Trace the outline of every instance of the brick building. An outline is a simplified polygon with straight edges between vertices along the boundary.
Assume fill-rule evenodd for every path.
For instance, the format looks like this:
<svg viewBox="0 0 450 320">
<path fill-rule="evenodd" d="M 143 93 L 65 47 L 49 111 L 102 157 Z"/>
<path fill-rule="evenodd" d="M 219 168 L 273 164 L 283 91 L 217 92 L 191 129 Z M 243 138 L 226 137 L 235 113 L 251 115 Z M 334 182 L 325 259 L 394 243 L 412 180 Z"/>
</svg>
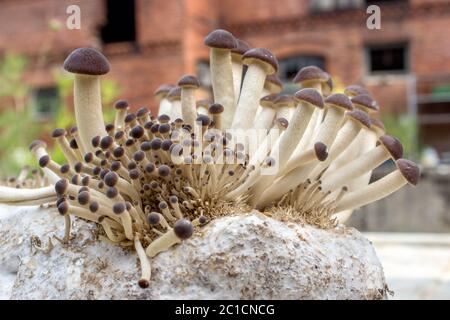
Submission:
<svg viewBox="0 0 450 320">
<path fill-rule="evenodd" d="M 136 107 L 147 105 L 154 107 L 152 92 L 160 83 L 174 83 L 184 73 L 197 74 L 204 85 L 208 86 L 208 49 L 203 44 L 203 37 L 214 28 L 226 28 L 255 47 L 267 47 L 276 54 L 280 62 L 280 77 L 287 82 L 303 65 L 316 64 L 331 73 L 341 84 L 360 83 L 370 87 L 384 112 L 417 114 L 422 142 L 436 148 L 442 153 L 450 150 L 450 38 L 446 32 L 450 27 L 450 0 L 276 0 L 129 0 L 125 1 L 97 0 L 0 0 L 0 54 L 8 49 L 26 54 L 32 62 L 25 79 L 40 93 L 57 96 L 49 66 L 60 66 L 68 53 L 76 47 L 93 46 L 102 50 L 112 63 L 112 69 L 108 77 L 121 84 L 123 95 Z M 60 21 L 64 25 L 67 18 L 66 7 L 74 4 L 81 8 L 81 30 L 70 30 L 63 28 L 56 32 L 49 29 L 49 21 Z M 375 3 L 381 7 L 381 30 L 369 30 L 366 26 L 366 7 Z"/>
</svg>

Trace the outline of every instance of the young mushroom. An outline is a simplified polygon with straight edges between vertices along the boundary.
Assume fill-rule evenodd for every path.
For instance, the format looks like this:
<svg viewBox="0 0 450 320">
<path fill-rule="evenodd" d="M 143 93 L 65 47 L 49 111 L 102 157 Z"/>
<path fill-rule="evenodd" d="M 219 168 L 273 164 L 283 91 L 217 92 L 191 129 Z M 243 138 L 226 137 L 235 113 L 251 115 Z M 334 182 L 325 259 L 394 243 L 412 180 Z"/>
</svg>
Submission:
<svg viewBox="0 0 450 320">
<path fill-rule="evenodd" d="M 182 118 L 186 124 L 193 126 L 197 117 L 196 106 L 195 91 L 200 87 L 199 83 L 196 77 L 189 75 L 185 75 L 179 80 L 178 85 L 181 89 L 181 100 Z"/>
<path fill-rule="evenodd" d="M 232 67 L 231 50 L 239 47 L 235 37 L 230 32 L 221 29 L 217 29 L 208 34 L 204 40 L 204 44 L 211 48 L 210 53 L 210 66 L 211 76 L 214 98 L 214 102 L 220 104 L 224 107 L 223 120 L 223 124 L 224 128 L 230 128 L 235 112 L 235 98 Z"/>
<path fill-rule="evenodd" d="M 404 159 L 399 159 L 395 162 L 397 167 L 395 171 L 380 179 L 356 191 L 346 194 L 337 206 L 336 212 L 357 208 L 378 200 L 383 198 L 398 190 L 400 188 L 407 184 L 413 185 L 417 185 L 420 177 L 420 169 L 414 162 Z"/>
<path fill-rule="evenodd" d="M 269 50 L 262 48 L 249 49 L 244 55 L 243 60 L 248 67 L 242 86 L 241 94 L 232 123 L 231 128 L 236 129 L 247 129 L 251 127 L 253 123 L 259 103 L 260 98 L 262 93 L 266 76 L 277 72 L 278 68 L 278 62 L 276 58 Z"/>
<path fill-rule="evenodd" d="M 109 63 L 104 55 L 92 48 L 80 48 L 73 51 L 66 59 L 64 63 L 64 70 L 75 74 L 74 89 L 74 106 L 75 116 L 81 143 L 84 149 L 91 152 L 95 151 L 90 142 L 93 136 L 106 136 L 105 127 L 103 117 L 101 99 L 100 76 L 109 72 L 110 68 Z"/>
<path fill-rule="evenodd" d="M 164 114 L 170 114 L 171 108 L 171 104 L 169 100 L 167 98 L 169 91 L 175 86 L 167 84 L 164 84 L 160 86 L 155 90 L 154 95 L 156 101 L 159 102 L 158 115 L 159 116 L 163 115 Z"/>
</svg>

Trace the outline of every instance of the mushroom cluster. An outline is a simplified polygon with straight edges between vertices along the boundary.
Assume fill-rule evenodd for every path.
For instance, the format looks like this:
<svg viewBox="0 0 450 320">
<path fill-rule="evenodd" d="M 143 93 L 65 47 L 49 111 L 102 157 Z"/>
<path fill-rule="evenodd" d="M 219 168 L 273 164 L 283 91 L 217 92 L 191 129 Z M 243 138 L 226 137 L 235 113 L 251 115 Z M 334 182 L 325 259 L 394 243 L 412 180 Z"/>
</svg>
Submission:
<svg viewBox="0 0 450 320">
<path fill-rule="evenodd" d="M 211 75 L 214 99 L 196 101 L 196 90 L 201 86 L 195 76 L 185 75 L 174 85 L 163 85 L 155 91 L 155 98 L 159 103 L 159 112 L 154 116 L 145 106 L 132 113 L 128 101 L 120 100 L 113 105 L 116 111 L 114 123 L 104 125 L 99 78 L 110 70 L 109 62 L 102 54 L 92 48 L 80 48 L 72 52 L 64 63 L 64 69 L 75 74 L 74 93 L 74 108 L 77 126 L 67 130 L 55 129 L 51 135 L 67 159 L 67 164 L 57 164 L 47 152 L 45 143 L 38 140 L 31 143 L 30 150 L 37 159 L 49 186 L 10 190 L 8 186 L 0 188 L 0 202 L 19 205 L 55 204 L 60 214 L 65 217 L 66 227 L 63 242 L 70 241 L 71 216 L 98 223 L 100 240 L 136 249 L 142 270 L 139 285 L 144 288 L 149 286 L 151 267 L 148 259 L 192 236 L 196 229 L 217 217 L 255 209 L 280 218 L 311 223 L 320 227 L 332 227 L 339 214 L 359 207 L 387 196 L 407 184 L 416 185 L 420 175 L 418 166 L 402 157 L 402 145 L 396 138 L 386 135 L 382 123 L 372 116 L 378 112 L 378 105 L 364 88 L 354 85 L 347 87 L 344 93 L 332 93 L 333 87 L 330 75 L 319 68 L 311 66 L 300 70 L 294 80 L 299 90 L 293 95 L 282 94 L 283 85 L 276 75 L 278 68 L 277 58 L 266 48 L 253 48 L 224 30 L 214 30 L 205 39 L 205 44 L 211 48 Z M 369 183 L 372 170 L 390 158 L 396 162 L 396 170 L 375 182 Z M 254 136 L 262 136 L 256 147 L 251 148 Z"/>
</svg>

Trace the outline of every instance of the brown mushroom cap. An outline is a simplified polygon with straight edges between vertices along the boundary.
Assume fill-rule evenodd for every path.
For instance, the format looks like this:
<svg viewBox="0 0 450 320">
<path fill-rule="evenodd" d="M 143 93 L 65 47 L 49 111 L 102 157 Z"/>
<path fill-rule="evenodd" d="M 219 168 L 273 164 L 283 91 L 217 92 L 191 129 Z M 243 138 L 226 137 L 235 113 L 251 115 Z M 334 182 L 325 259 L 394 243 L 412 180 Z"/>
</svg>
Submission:
<svg viewBox="0 0 450 320">
<path fill-rule="evenodd" d="M 378 119 L 373 117 L 370 117 L 371 124 L 376 127 L 383 131 L 384 133 L 385 131 L 385 127 L 381 120 Z"/>
<path fill-rule="evenodd" d="M 348 96 L 356 96 L 361 94 L 365 94 L 369 95 L 369 94 L 368 90 L 363 87 L 359 85 L 350 85 L 345 88 L 344 93 Z"/>
<path fill-rule="evenodd" d="M 268 50 L 264 48 L 254 48 L 249 50 L 243 55 L 243 59 L 245 64 L 251 64 L 257 62 L 263 65 L 267 74 L 269 75 L 278 72 L 278 62 L 275 56 Z"/>
<path fill-rule="evenodd" d="M 167 95 L 167 99 L 170 101 L 179 100 L 181 99 L 181 88 L 177 86 L 176 86 L 169 91 Z"/>
<path fill-rule="evenodd" d="M 360 110 L 352 110 L 354 111 L 347 112 L 346 115 L 350 118 L 355 120 L 359 123 L 363 125 L 368 128 L 372 127 L 371 126 L 371 120 L 369 116 L 364 112 Z"/>
<path fill-rule="evenodd" d="M 191 237 L 193 233 L 194 229 L 192 223 L 186 219 L 179 219 L 174 225 L 173 230 L 176 236 L 182 240 L 185 240 Z"/>
<path fill-rule="evenodd" d="M 114 107 L 117 110 L 124 110 L 128 108 L 129 106 L 128 102 L 125 100 L 119 100 L 115 102 Z"/>
<path fill-rule="evenodd" d="M 44 141 L 40 140 L 34 140 L 29 146 L 29 150 L 32 152 L 41 147 L 46 148 L 47 148 L 47 144 Z"/>
<path fill-rule="evenodd" d="M 61 128 L 57 128 L 53 130 L 52 135 L 53 138 L 57 138 L 63 136 L 67 135 L 66 134 L 66 130 L 65 130 Z"/>
<path fill-rule="evenodd" d="M 303 84 L 312 81 L 325 82 L 329 80 L 329 75 L 324 71 L 320 68 L 315 66 L 308 66 L 299 70 L 296 76 L 294 77 L 293 82 L 299 84 Z"/>
<path fill-rule="evenodd" d="M 285 118 L 281 117 L 275 120 L 275 124 L 279 127 L 278 128 L 283 130 L 287 129 L 289 125 L 289 121 Z"/>
<path fill-rule="evenodd" d="M 198 80 L 195 76 L 189 75 L 185 75 L 179 80 L 178 85 L 179 87 L 192 88 L 199 88 L 200 85 Z"/>
<path fill-rule="evenodd" d="M 228 50 L 234 49 L 238 47 L 238 43 L 235 37 L 229 32 L 225 30 L 221 29 L 217 29 L 208 34 L 204 40 L 204 44 L 208 46 L 213 48 L 224 49 L 230 49 Z"/>
<path fill-rule="evenodd" d="M 324 143 L 320 142 L 316 142 L 314 145 L 314 149 L 316 156 L 319 161 L 324 161 L 326 160 L 328 156 L 327 147 Z"/>
<path fill-rule="evenodd" d="M 350 111 L 353 110 L 353 106 L 351 101 L 345 94 L 339 93 L 334 93 L 336 94 L 332 94 L 325 99 L 325 103 L 329 106 L 333 106 L 342 108 Z"/>
<path fill-rule="evenodd" d="M 420 168 L 413 162 L 409 160 L 405 159 L 398 159 L 396 162 L 398 168 L 404 177 L 411 185 L 415 185 L 419 182 L 420 176 Z"/>
<path fill-rule="evenodd" d="M 280 93 L 283 89 L 283 84 L 282 82 L 276 74 L 272 74 L 267 76 L 265 81 L 264 88 L 270 92 L 271 93 Z"/>
<path fill-rule="evenodd" d="M 370 96 L 367 94 L 359 94 L 361 95 L 354 96 L 351 100 L 353 104 L 358 105 L 371 110 L 375 112 L 379 111 L 379 109 L 378 105 L 374 99 Z"/>
<path fill-rule="evenodd" d="M 224 109 L 223 105 L 216 103 L 215 103 L 211 105 L 208 110 L 210 114 L 221 114 L 224 110 Z"/>
<path fill-rule="evenodd" d="M 260 99 L 260 105 L 264 107 L 272 107 L 274 104 L 275 99 L 279 98 L 277 94 L 270 94 L 265 96 Z"/>
<path fill-rule="evenodd" d="M 294 96 L 296 100 L 301 101 L 303 101 L 311 104 L 317 107 L 322 109 L 324 106 L 324 102 L 322 96 L 317 90 L 309 88 L 305 88 L 296 92 Z"/>
<path fill-rule="evenodd" d="M 232 54 L 241 56 L 245 54 L 245 52 L 251 49 L 250 45 L 246 42 L 240 39 L 237 39 L 236 37 L 237 45 L 237 46 L 231 50 Z"/>
<path fill-rule="evenodd" d="M 277 108 L 281 106 L 295 107 L 295 99 L 290 95 L 282 94 L 284 95 L 277 95 L 277 96 L 273 101 L 273 105 Z"/>
<path fill-rule="evenodd" d="M 78 48 L 71 52 L 64 62 L 63 66 L 66 71 L 77 74 L 90 75 L 103 75 L 109 72 L 110 68 L 109 62 L 103 54 L 92 48 Z"/>
<path fill-rule="evenodd" d="M 167 96 L 168 92 L 176 86 L 169 84 L 161 84 L 154 92 L 154 96 L 159 99 L 162 99 Z"/>
<path fill-rule="evenodd" d="M 385 135 L 381 137 L 380 136 L 379 140 L 384 146 L 389 153 L 390 153 L 394 160 L 396 160 L 402 157 L 403 155 L 403 147 L 400 141 L 396 138 L 388 135 Z"/>
</svg>

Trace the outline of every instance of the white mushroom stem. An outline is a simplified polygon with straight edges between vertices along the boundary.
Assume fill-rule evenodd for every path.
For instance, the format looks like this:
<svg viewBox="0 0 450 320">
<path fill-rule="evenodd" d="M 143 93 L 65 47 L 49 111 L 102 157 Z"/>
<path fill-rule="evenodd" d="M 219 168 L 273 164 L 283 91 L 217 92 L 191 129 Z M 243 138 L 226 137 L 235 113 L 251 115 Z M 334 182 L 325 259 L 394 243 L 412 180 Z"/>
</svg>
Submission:
<svg viewBox="0 0 450 320">
<path fill-rule="evenodd" d="M 299 185 L 304 182 L 309 174 L 315 166 L 315 163 L 310 163 L 303 166 L 299 167 L 293 170 L 286 175 L 280 178 L 265 190 L 259 198 L 256 206 L 259 210 L 265 207 L 275 200 L 279 199 L 285 194 L 291 190 L 293 190 Z"/>
<path fill-rule="evenodd" d="M 83 149 L 89 152 L 95 152 L 95 148 L 91 144 L 91 139 L 96 136 L 100 136 L 102 137 L 107 135 L 103 118 L 101 99 L 100 79 L 99 76 L 95 76 L 75 74 L 74 89 L 74 102 L 76 121 L 81 142 Z"/>
<path fill-rule="evenodd" d="M 214 102 L 220 104 L 224 107 L 223 120 L 223 125 L 225 129 L 231 128 L 231 126 L 235 112 L 235 102 L 234 91 L 233 76 L 231 56 L 230 50 L 228 49 L 211 48 L 210 53 L 210 67 L 214 98 Z"/>
<path fill-rule="evenodd" d="M 233 78 L 234 94 L 234 105 L 237 105 L 239 99 L 241 88 L 243 72 L 243 67 L 242 58 L 232 58 L 232 74 Z"/>
<path fill-rule="evenodd" d="M 151 274 L 151 268 L 149 260 L 141 243 L 137 234 L 134 238 L 134 246 L 136 250 L 140 262 L 141 268 L 141 278 L 139 282 L 140 286 L 143 287 L 148 287 L 148 284 L 150 280 Z"/>
<path fill-rule="evenodd" d="M 358 208 L 372 202 L 376 201 L 385 197 L 391 194 L 399 189 L 408 183 L 404 177 L 400 170 L 396 170 L 386 176 L 358 190 L 346 194 L 343 198 L 339 203 L 337 207 L 336 212 L 340 212 L 346 210 Z"/>
<path fill-rule="evenodd" d="M 231 128 L 236 129 L 246 129 L 250 128 L 254 121 L 260 98 L 263 89 L 266 76 L 266 73 L 263 67 L 257 63 L 254 63 L 249 65 L 243 82 L 241 94 L 232 123 Z M 224 128 L 227 128 L 226 123 L 224 123 Z M 224 112 L 226 112 L 226 107 Z"/>
<path fill-rule="evenodd" d="M 124 129 L 125 125 L 125 118 L 128 112 L 128 108 L 123 108 L 116 110 L 114 124 L 115 132 L 117 132 Z"/>
<path fill-rule="evenodd" d="M 256 119 L 255 117 L 253 128 L 258 129 L 270 129 L 272 126 L 276 112 L 274 108 L 270 107 L 266 107 L 260 106 L 261 107 L 261 111 L 257 114 Z"/>
<path fill-rule="evenodd" d="M 73 166 L 82 159 L 77 158 L 77 156 L 73 149 L 71 148 L 67 139 L 65 136 L 61 136 L 56 138 L 57 143 L 60 149 L 71 166 Z"/>
<path fill-rule="evenodd" d="M 318 163 L 310 175 L 311 178 L 314 178 L 318 175 L 334 161 L 352 142 L 356 138 L 358 134 L 361 130 L 361 126 L 356 123 L 356 122 L 348 119 L 339 131 L 333 144 L 331 145 L 327 159 L 323 162 Z"/>
<path fill-rule="evenodd" d="M 17 178 L 17 184 L 20 185 L 24 182 L 28 175 L 29 171 L 30 171 L 28 166 L 26 166 L 22 168 Z"/>
<path fill-rule="evenodd" d="M 306 130 L 313 114 L 316 108 L 312 104 L 301 101 L 298 105 L 286 130 L 277 142 L 270 153 L 270 157 L 277 161 L 278 170 L 284 167 L 292 154 L 298 142 L 302 137 Z M 253 196 L 250 201 L 251 203 L 255 204 L 264 191 L 268 186 L 276 177 L 276 175 L 266 175 L 261 177 L 261 178 L 254 187 L 252 192 Z"/>
<path fill-rule="evenodd" d="M 11 206 L 33 206 L 47 204 L 51 203 L 56 201 L 57 199 L 56 195 L 54 196 L 48 197 L 35 199 L 31 200 L 21 200 L 17 201 L 5 202 L 0 199 L 0 202 Z M 13 189 L 17 190 L 16 188 Z"/>
<path fill-rule="evenodd" d="M 314 137 L 314 141 L 319 141 L 328 146 L 332 145 L 340 128 L 341 129 L 344 118 L 345 113 L 344 109 L 337 107 L 328 107 L 327 112 L 322 123 L 320 124 L 318 133 L 316 137 Z"/>
<path fill-rule="evenodd" d="M 166 98 L 162 98 L 159 104 L 158 116 L 165 114 L 166 115 L 170 115 L 171 113 L 171 102 Z M 175 120 L 174 118 L 173 120 Z"/>
<path fill-rule="evenodd" d="M 180 243 L 181 239 L 178 238 L 173 230 L 174 229 L 170 229 L 160 237 L 154 240 L 146 249 L 146 255 L 151 258 L 155 256 L 159 253 L 168 249 L 176 244 Z"/>
<path fill-rule="evenodd" d="M 170 118 L 174 120 L 179 118 L 180 120 L 183 117 L 182 112 L 181 100 L 177 99 L 171 101 L 170 113 L 166 113 Z"/>
<path fill-rule="evenodd" d="M 370 172 L 392 156 L 389 153 L 382 144 L 379 146 L 349 162 L 343 166 L 334 171 L 332 171 L 327 175 L 325 175 L 321 178 L 322 182 L 322 189 L 325 191 L 333 191 L 345 185 L 350 181 L 368 172 Z"/>
<path fill-rule="evenodd" d="M 68 213 L 70 214 L 86 220 L 94 222 L 98 222 L 99 216 L 95 213 L 90 212 L 89 210 L 75 205 L 70 205 L 69 208 Z"/>
<path fill-rule="evenodd" d="M 197 117 L 196 103 L 195 94 L 195 90 L 197 89 L 190 87 L 182 87 L 181 92 L 181 102 L 182 118 L 184 122 L 194 127 L 195 121 Z"/>
<path fill-rule="evenodd" d="M 23 188 L 19 189 L 15 188 L 0 186 L 0 202 L 16 202 L 14 203 L 22 202 L 38 200 L 40 199 L 56 197 L 56 193 L 53 186 L 50 186 L 41 188 L 27 189 Z"/>
</svg>

